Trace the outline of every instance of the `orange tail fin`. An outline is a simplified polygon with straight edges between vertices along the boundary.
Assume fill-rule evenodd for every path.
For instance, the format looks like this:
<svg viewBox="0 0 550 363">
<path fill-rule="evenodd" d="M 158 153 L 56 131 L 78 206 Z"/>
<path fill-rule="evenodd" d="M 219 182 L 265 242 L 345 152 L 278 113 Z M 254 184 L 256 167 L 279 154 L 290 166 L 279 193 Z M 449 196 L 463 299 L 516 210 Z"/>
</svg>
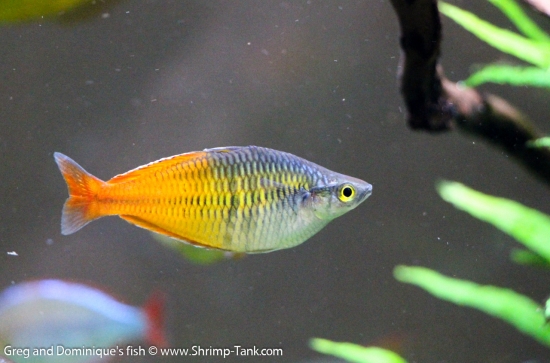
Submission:
<svg viewBox="0 0 550 363">
<path fill-rule="evenodd" d="M 67 156 L 55 151 L 54 156 L 55 160 L 68 186 L 69 197 L 66 201 L 63 208 L 61 223 L 61 232 L 65 235 L 71 234 L 77 231 L 95 219 L 101 217 L 96 197 L 104 182 L 90 174 L 73 160 Z"/>
<path fill-rule="evenodd" d="M 144 305 L 143 310 L 145 314 L 147 323 L 146 330 L 146 341 L 150 344 L 152 344 L 158 347 L 166 347 L 167 343 L 164 332 L 164 317 L 165 313 L 164 309 L 165 305 L 165 295 L 160 292 L 154 292 Z"/>
</svg>

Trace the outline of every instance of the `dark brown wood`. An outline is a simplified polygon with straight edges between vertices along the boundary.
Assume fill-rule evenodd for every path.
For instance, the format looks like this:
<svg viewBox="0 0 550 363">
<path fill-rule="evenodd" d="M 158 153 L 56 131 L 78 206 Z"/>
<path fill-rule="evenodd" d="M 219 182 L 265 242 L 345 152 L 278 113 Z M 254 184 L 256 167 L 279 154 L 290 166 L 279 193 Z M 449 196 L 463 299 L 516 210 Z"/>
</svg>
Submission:
<svg viewBox="0 0 550 363">
<path fill-rule="evenodd" d="M 436 69 L 440 53 L 441 33 L 441 24 L 436 2 L 432 0 L 392 0 L 391 2 L 397 14 L 401 30 L 400 42 L 402 53 L 399 69 L 399 75 L 401 79 L 401 89 L 408 111 L 408 123 L 411 128 L 429 131 L 443 131 L 449 129 L 451 117 L 451 111 L 441 97 L 441 83 Z"/>
<path fill-rule="evenodd" d="M 401 84 L 400 88 L 407 108 L 407 123 L 412 129 L 436 132 L 451 130 L 456 128 L 481 138 L 502 149 L 539 178 L 550 184 L 550 150 L 546 148 L 533 148 L 528 146 L 528 142 L 542 136 L 528 119 L 505 100 L 493 95 L 481 93 L 475 89 L 462 86 L 447 79 L 439 62 L 442 29 L 436 0 L 391 0 L 399 21 L 401 31 L 400 42 L 402 54 L 398 72 Z"/>
</svg>

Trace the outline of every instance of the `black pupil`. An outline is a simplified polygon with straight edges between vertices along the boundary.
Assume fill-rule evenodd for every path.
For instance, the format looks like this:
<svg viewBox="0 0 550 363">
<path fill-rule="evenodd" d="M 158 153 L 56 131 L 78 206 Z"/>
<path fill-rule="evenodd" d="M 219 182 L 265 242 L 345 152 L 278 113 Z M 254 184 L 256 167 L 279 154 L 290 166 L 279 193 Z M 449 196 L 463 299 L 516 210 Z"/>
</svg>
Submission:
<svg viewBox="0 0 550 363">
<path fill-rule="evenodd" d="M 342 190 L 342 194 L 346 197 L 348 198 L 352 196 L 353 192 L 351 188 L 350 187 L 346 187 Z"/>
</svg>

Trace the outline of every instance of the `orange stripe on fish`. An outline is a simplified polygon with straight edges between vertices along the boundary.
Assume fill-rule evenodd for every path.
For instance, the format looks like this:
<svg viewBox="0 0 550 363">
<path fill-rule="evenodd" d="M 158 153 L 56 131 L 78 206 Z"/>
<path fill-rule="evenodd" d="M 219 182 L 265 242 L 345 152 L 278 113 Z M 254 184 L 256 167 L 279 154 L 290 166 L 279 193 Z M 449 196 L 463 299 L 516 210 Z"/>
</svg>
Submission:
<svg viewBox="0 0 550 363">
<path fill-rule="evenodd" d="M 334 172 L 291 154 L 261 147 L 250 146 L 207 149 L 201 152 L 192 152 L 161 159 L 116 176 L 105 183 L 88 173 L 69 157 L 59 153 L 54 154 L 56 160 L 69 188 L 69 198 L 64 206 L 61 226 L 63 235 L 75 232 L 94 219 L 109 215 L 117 215 L 133 224 L 194 245 L 237 252 L 257 253 L 292 247 L 305 241 L 325 226 L 328 222 L 354 208 L 362 202 L 371 194 L 372 186 L 364 181 Z"/>
</svg>

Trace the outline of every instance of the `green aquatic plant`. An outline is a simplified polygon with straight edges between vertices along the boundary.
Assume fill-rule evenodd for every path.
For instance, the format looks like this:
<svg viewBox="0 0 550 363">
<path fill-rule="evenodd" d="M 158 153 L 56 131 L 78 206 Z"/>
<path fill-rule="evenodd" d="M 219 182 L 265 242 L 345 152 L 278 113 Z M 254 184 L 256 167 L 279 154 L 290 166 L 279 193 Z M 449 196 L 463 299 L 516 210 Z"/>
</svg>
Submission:
<svg viewBox="0 0 550 363">
<path fill-rule="evenodd" d="M 26 21 L 38 18 L 50 16 L 54 16 L 73 9 L 84 4 L 91 3 L 91 0 L 50 0 L 46 1 L 42 0 L 0 0 L 0 21 L 16 22 L 21 21 Z"/>
<path fill-rule="evenodd" d="M 310 347 L 317 352 L 330 355 L 355 363 L 406 363 L 407 361 L 396 353 L 379 347 L 365 347 L 351 343 L 343 342 L 334 342 L 326 339 L 316 338 L 312 338 L 310 341 Z"/>
<path fill-rule="evenodd" d="M 505 288 L 480 285 L 473 282 L 444 276 L 435 271 L 422 267 L 397 266 L 394 271 L 394 275 L 397 280 L 418 286 L 437 297 L 460 305 L 475 308 L 509 323 L 525 334 L 550 347 L 550 326 L 546 324 L 546 317 L 542 306 L 528 297 Z M 437 189 L 442 198 L 462 210 L 481 220 L 485 221 L 513 237 L 531 251 L 520 250 L 512 253 L 512 260 L 548 266 L 550 262 L 550 216 L 511 200 L 488 195 L 474 190 L 459 183 L 446 181 L 439 183 Z"/>
<path fill-rule="evenodd" d="M 494 25 L 465 10 L 450 4 L 440 1 L 438 6 L 441 13 L 445 15 L 485 42 L 493 47 L 531 64 L 531 66 L 517 66 L 502 64 L 490 64 L 483 67 L 464 81 L 465 85 L 472 87 L 489 82 L 516 85 L 527 85 L 541 87 L 550 87 L 550 36 L 539 27 L 522 9 L 514 0 L 488 0 L 494 5 L 498 7 L 518 29 L 523 35 Z"/>
<path fill-rule="evenodd" d="M 213 249 L 208 249 L 194 246 L 157 233 L 151 232 L 151 236 L 159 243 L 169 248 L 178 252 L 186 260 L 196 265 L 210 265 L 236 257 L 234 254 L 225 251 Z M 238 256 L 235 258 L 243 257 L 245 256 Z"/>
<path fill-rule="evenodd" d="M 481 285 L 470 281 L 447 277 L 437 272 L 427 268 L 421 267 L 397 266 L 394 271 L 394 276 L 398 281 L 415 285 L 422 288 L 431 294 L 441 299 L 463 306 L 472 307 L 503 320 L 507 322 L 525 334 L 532 337 L 541 343 L 550 347 L 550 326 L 545 324 L 545 318 L 542 307 L 530 298 L 515 292 L 510 289 L 487 285 Z"/>
<path fill-rule="evenodd" d="M 518 86 L 528 85 L 533 86 L 550 88 L 550 71 L 548 70 L 536 67 L 527 67 L 498 64 L 493 64 L 485 66 L 473 74 L 464 82 L 467 86 L 474 87 L 484 83 L 488 82 Z"/>
<path fill-rule="evenodd" d="M 438 192 L 444 200 L 451 203 L 457 208 L 465 211 L 477 218 L 490 223 L 504 232 L 512 236 L 531 250 L 541 256 L 548 261 L 550 261 L 550 216 L 531 208 L 524 206 L 517 202 L 503 198 L 487 195 L 467 187 L 462 184 L 455 182 L 442 182 L 438 184 Z"/>
<path fill-rule="evenodd" d="M 550 148 L 550 137 L 544 137 L 528 142 L 528 146 L 538 148 Z"/>
<path fill-rule="evenodd" d="M 513 249 L 510 254 L 510 258 L 513 262 L 517 264 L 530 266 L 539 267 L 547 269 L 550 269 L 550 262 L 539 255 L 531 251 L 520 249 Z"/>
<path fill-rule="evenodd" d="M 0 0 L 0 24 L 16 23 L 36 21 L 40 21 L 44 19 L 53 19 L 58 22 L 68 25 L 99 16 L 105 17 L 109 16 L 108 10 L 121 0 L 46 0 Z"/>
</svg>

